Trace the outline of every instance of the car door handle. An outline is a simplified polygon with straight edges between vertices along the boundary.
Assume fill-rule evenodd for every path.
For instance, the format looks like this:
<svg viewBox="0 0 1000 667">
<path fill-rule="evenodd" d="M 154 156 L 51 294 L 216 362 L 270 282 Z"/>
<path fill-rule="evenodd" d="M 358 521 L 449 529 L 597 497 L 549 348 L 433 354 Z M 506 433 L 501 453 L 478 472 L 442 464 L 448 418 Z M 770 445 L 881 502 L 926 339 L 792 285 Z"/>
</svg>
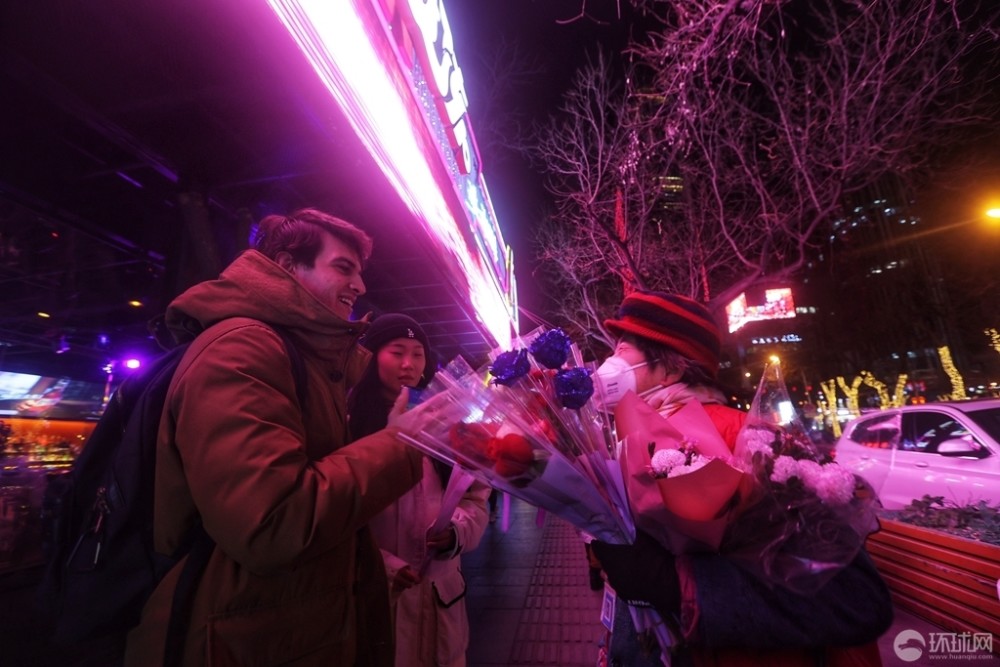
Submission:
<svg viewBox="0 0 1000 667">
<path fill-rule="evenodd" d="M 930 467 L 928 466 L 930 465 L 926 462 L 916 462 L 918 463 L 914 463 L 915 467 L 924 468 Z"/>
</svg>

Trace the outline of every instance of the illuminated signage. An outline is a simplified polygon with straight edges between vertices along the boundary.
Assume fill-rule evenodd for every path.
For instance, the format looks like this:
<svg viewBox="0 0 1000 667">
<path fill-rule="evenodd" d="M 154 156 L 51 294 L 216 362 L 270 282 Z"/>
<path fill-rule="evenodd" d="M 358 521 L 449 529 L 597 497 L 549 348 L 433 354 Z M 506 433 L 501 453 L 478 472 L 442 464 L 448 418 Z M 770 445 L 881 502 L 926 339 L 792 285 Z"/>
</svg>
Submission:
<svg viewBox="0 0 1000 667">
<path fill-rule="evenodd" d="M 795 317 L 795 308 L 790 287 L 764 290 L 764 302 L 760 304 L 749 304 L 746 293 L 742 293 L 726 306 L 728 329 L 730 333 L 737 331 L 749 322 L 791 318 Z"/>
<path fill-rule="evenodd" d="M 267 0 L 344 113 L 353 128 L 400 197 L 438 245 L 455 279 L 455 288 L 464 291 L 478 319 L 500 347 L 508 347 L 517 321 L 516 301 L 506 248 L 478 168 L 474 139 L 468 121 L 464 84 L 455 60 L 451 33 L 439 0 L 406 3 L 402 0 Z M 439 145 L 438 131 L 444 134 L 450 147 L 445 157 Z M 423 85 L 433 100 L 425 104 Z"/>
<path fill-rule="evenodd" d="M 408 0 L 408 6 L 413 25 L 417 28 L 418 35 L 413 41 L 418 60 L 426 72 L 427 80 L 433 87 L 442 120 L 446 121 L 446 131 L 451 141 L 451 146 L 461 173 L 468 174 L 471 168 L 470 131 L 467 112 L 468 105 L 463 76 L 455 55 L 453 38 L 449 23 L 440 0 Z"/>
<path fill-rule="evenodd" d="M 511 304 L 511 318 L 516 322 L 517 314 L 507 258 L 509 251 L 503 239 L 480 167 L 480 161 L 468 114 L 468 104 L 463 75 L 455 54 L 453 36 L 441 0 L 407 0 L 405 7 L 397 5 L 399 24 L 410 29 L 393 31 L 401 53 L 413 56 L 408 62 L 415 70 L 418 64 L 424 75 L 420 77 L 416 71 L 412 74 L 416 85 L 425 84 L 435 107 L 424 111 L 438 115 L 456 171 L 454 178 L 456 188 L 467 212 L 476 243 L 489 261 L 498 286 Z"/>
<path fill-rule="evenodd" d="M 798 343 L 803 341 L 800 335 L 794 333 L 790 333 L 779 336 L 773 336 L 759 337 L 751 339 L 751 343 L 757 345 L 775 344 L 784 343 Z"/>
</svg>

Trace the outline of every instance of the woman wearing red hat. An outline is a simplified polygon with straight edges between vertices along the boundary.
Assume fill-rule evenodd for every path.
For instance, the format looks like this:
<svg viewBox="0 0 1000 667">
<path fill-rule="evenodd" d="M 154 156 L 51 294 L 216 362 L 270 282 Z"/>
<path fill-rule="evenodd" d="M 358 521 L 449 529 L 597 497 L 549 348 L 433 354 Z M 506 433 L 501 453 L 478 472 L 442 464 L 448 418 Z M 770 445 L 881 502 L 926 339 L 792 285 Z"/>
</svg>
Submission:
<svg viewBox="0 0 1000 667">
<path fill-rule="evenodd" d="M 382 554 L 390 584 L 395 633 L 395 664 L 399 667 L 444 666 L 464 667 L 469 639 L 469 628 L 464 599 L 465 581 L 460 570 L 460 554 L 477 546 L 487 526 L 486 501 L 490 488 L 474 482 L 452 513 L 450 526 L 429 535 L 428 530 L 437 518 L 451 470 L 444 464 L 425 457 L 422 480 L 394 504 L 371 520 L 370 526 Z M 349 428 L 354 439 L 384 428 L 392 405 L 403 389 L 426 387 L 434 373 L 432 354 L 425 331 L 415 320 L 403 314 L 384 314 L 374 320 L 361 342 L 372 354 L 372 360 L 348 400 Z"/>
<path fill-rule="evenodd" d="M 822 665 L 829 667 L 881 665 L 876 640 L 893 622 L 889 591 L 864 551 L 814 595 L 803 596 L 786 589 L 767 585 L 719 553 L 702 553 L 674 556 L 641 531 L 634 545 L 612 545 L 594 541 L 592 546 L 621 602 L 651 606 L 681 629 L 682 643 L 670 657 L 673 665 L 799 667 Z M 666 417 L 690 401 L 699 401 L 731 450 L 746 414 L 725 405 L 725 397 L 714 386 L 720 355 L 720 331 L 708 309 L 687 297 L 657 292 L 642 292 L 628 295 L 615 318 L 604 323 L 619 338 L 613 354 L 596 372 L 607 409 L 613 407 L 630 389 Z M 662 665 L 657 650 L 637 636 L 625 604 L 618 604 L 609 649 L 609 665 Z"/>
</svg>

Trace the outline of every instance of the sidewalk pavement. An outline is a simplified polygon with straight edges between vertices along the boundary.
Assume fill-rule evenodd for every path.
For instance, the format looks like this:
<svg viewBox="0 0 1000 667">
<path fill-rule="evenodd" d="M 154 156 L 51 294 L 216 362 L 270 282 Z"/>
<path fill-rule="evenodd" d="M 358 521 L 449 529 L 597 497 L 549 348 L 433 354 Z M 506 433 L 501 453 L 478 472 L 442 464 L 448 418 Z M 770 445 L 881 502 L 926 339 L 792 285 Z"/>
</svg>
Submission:
<svg viewBox="0 0 1000 667">
<path fill-rule="evenodd" d="M 500 521 L 490 525 L 477 549 L 463 556 L 463 570 L 468 584 L 467 605 L 470 623 L 470 648 L 468 654 L 468 667 L 491 667 L 514 666 L 594 667 L 605 631 L 600 619 L 602 592 L 590 590 L 587 563 L 582 540 L 570 525 L 551 515 L 539 519 L 535 508 L 516 500 L 511 500 L 509 527 L 505 532 Z M 878 642 L 884 667 L 946 667 L 950 665 L 975 665 L 979 667 L 1000 667 L 1000 658 L 981 651 L 965 655 L 933 655 L 929 650 L 902 652 L 904 659 L 897 655 L 893 643 L 901 644 L 916 631 L 926 643 L 931 633 L 947 631 L 897 607 L 893 625 Z"/>
<path fill-rule="evenodd" d="M 588 567 L 583 541 L 570 525 L 553 516 L 545 516 L 540 526 L 536 521 L 538 511 L 533 507 L 512 498 L 508 531 L 502 531 L 503 511 L 498 522 L 490 525 L 477 549 L 463 556 L 463 572 L 467 581 L 467 605 L 470 623 L 470 648 L 468 654 L 468 667 L 498 667 L 512 665 L 546 665 L 592 667 L 596 664 L 599 646 L 605 631 L 600 619 L 602 592 L 590 590 L 588 583 Z"/>
</svg>

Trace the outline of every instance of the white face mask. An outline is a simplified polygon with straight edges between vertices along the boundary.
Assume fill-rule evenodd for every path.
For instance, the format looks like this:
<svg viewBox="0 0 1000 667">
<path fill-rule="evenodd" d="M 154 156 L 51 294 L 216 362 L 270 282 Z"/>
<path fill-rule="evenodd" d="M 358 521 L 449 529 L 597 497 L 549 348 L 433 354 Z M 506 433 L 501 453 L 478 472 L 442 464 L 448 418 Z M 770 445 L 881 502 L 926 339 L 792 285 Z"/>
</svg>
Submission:
<svg viewBox="0 0 1000 667">
<path fill-rule="evenodd" d="M 635 369 L 649 364 L 647 362 L 631 365 L 623 358 L 616 356 L 611 356 L 595 372 L 596 381 L 599 385 L 597 395 L 598 400 L 603 408 L 608 411 L 614 408 L 627 392 L 636 390 L 637 384 Z"/>
</svg>

